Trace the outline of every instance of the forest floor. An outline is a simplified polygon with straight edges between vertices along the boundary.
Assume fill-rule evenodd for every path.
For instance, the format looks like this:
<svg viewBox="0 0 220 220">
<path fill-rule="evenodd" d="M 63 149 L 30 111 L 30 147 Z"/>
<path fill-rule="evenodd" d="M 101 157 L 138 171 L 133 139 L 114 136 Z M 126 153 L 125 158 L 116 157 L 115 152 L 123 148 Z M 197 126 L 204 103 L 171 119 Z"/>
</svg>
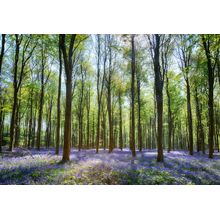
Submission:
<svg viewBox="0 0 220 220">
<path fill-rule="evenodd" d="M 215 184 L 220 184 L 220 154 L 216 153 L 214 159 L 208 159 L 207 155 L 203 155 L 199 153 L 195 153 L 190 157 L 186 151 L 177 151 L 169 153 L 164 152 L 164 163 L 156 163 L 156 150 L 145 150 L 142 152 L 138 152 L 136 157 L 133 161 L 129 149 L 120 150 L 116 148 L 110 155 L 107 151 L 101 150 L 97 155 L 94 150 L 84 150 L 80 151 L 74 150 L 71 151 L 71 161 L 65 164 L 60 163 L 62 156 L 55 156 L 55 149 L 42 149 L 41 151 L 33 150 L 29 151 L 18 148 L 12 153 L 3 150 L 0 156 L 0 184 L 31 184 L 36 184 L 40 185 L 51 184 L 55 185 L 60 184 L 65 184 L 72 185 L 76 184 L 115 185 L 128 185 L 177 184 L 194 184 L 198 185 Z"/>
</svg>

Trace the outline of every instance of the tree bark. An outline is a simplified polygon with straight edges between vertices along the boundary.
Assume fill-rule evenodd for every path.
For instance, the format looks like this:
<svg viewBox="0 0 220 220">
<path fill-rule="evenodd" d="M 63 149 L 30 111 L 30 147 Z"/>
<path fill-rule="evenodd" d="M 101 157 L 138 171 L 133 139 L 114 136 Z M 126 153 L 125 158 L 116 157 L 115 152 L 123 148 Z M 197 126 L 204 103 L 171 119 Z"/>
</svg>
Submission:
<svg viewBox="0 0 220 220">
<path fill-rule="evenodd" d="M 193 155 L 193 127 L 192 118 L 191 101 L 191 94 L 188 76 L 188 72 L 186 78 L 187 97 L 187 114 L 188 122 L 189 142 L 189 151 L 190 155 Z"/>
<path fill-rule="evenodd" d="M 45 65 L 44 50 L 42 46 L 42 55 L 41 60 L 42 58 L 41 63 L 42 61 L 41 66 L 42 64 L 41 69 L 41 89 L 40 94 L 39 105 L 38 122 L 37 139 L 36 143 L 37 147 L 37 150 L 40 150 L 41 141 L 41 137 L 42 121 L 43 112 L 44 98 L 44 90 L 45 84 L 44 80 L 45 81 L 44 77 L 45 71 Z"/>
<path fill-rule="evenodd" d="M 13 75 L 14 73 L 13 80 L 13 102 L 12 113 L 10 127 L 10 141 L 9 150 L 12 151 L 13 151 L 15 144 L 15 138 L 16 120 L 16 114 L 18 98 L 18 89 L 17 85 L 18 81 L 17 77 L 18 67 L 19 56 L 20 48 L 20 42 L 19 37 L 16 33 L 15 37 L 16 37 L 15 53 L 14 68 Z"/>
<path fill-rule="evenodd" d="M 121 92 L 119 92 L 119 146 L 122 151 L 123 147 L 123 139 L 122 124 L 122 103 Z"/>
<path fill-rule="evenodd" d="M 143 144 L 142 141 L 142 132 L 141 117 L 141 99 L 140 95 L 141 97 L 140 78 L 140 73 L 138 72 L 136 73 L 137 83 L 137 93 L 138 109 L 138 147 L 139 151 L 142 151 Z"/>
<path fill-rule="evenodd" d="M 214 109 L 213 111 L 214 101 L 213 93 L 214 87 L 214 66 L 212 62 L 212 58 L 210 50 L 210 36 L 207 36 L 208 39 L 205 39 L 204 34 L 202 37 L 203 46 L 205 51 L 207 61 L 208 75 L 208 120 L 208 125 L 209 129 L 208 134 L 209 155 L 209 158 L 213 158 L 214 142 L 213 144 L 214 134 Z"/>
<path fill-rule="evenodd" d="M 196 86 L 195 91 L 195 95 L 196 109 L 197 125 L 197 152 L 201 151 L 202 149 L 203 153 L 205 153 L 204 150 L 205 152 L 204 135 L 204 131 L 202 121 L 201 109 L 200 106 L 201 106 L 199 101 L 198 94 L 198 90 Z"/>
<path fill-rule="evenodd" d="M 0 85 L 0 152 L 2 151 L 2 147 L 3 135 L 3 101 L 2 92 L 1 83 Z M 5 51 L 5 39 L 6 35 L 4 34 L 2 34 L 1 45 L 0 62 L 0 80 L 1 82 L 2 74 L 2 67 L 3 59 Z"/>
<path fill-rule="evenodd" d="M 63 156 L 62 161 L 65 162 L 69 161 L 70 159 L 71 139 L 71 128 L 72 116 L 71 118 L 72 110 L 72 77 L 73 63 L 72 59 L 74 50 L 74 46 L 76 35 L 76 34 L 71 35 L 68 52 L 67 53 L 66 42 L 66 38 L 65 34 L 61 34 L 63 35 L 60 35 L 61 39 L 60 41 L 60 45 L 63 56 L 64 64 L 66 79 L 66 104 L 65 113 L 64 132 L 64 143 Z"/>
<path fill-rule="evenodd" d="M 157 113 L 157 150 L 158 152 L 157 157 L 157 161 L 159 162 L 163 162 L 164 157 L 163 156 L 163 77 L 161 73 L 160 66 L 160 43 L 161 43 L 160 39 L 160 35 L 156 34 L 155 35 L 154 59 L 154 63 L 155 81 L 155 89 Z"/>
<path fill-rule="evenodd" d="M 59 76 L 58 89 L 57 106 L 57 118 L 56 135 L 56 155 L 59 155 L 60 139 L 60 123 L 61 109 L 60 104 L 61 90 L 62 74 L 62 54 L 60 44 L 61 38 L 59 35 L 59 46 L 58 44 L 59 50 Z"/>
<path fill-rule="evenodd" d="M 172 146 L 172 129 L 173 125 L 172 118 L 171 103 L 170 93 L 169 88 L 169 79 L 166 73 L 166 89 L 167 97 L 168 113 L 168 154 L 171 150 Z"/>
<path fill-rule="evenodd" d="M 90 148 L 90 84 L 88 89 L 87 96 L 87 100 L 86 98 L 87 102 L 87 106 L 86 104 L 87 112 L 87 148 Z"/>
<path fill-rule="evenodd" d="M 130 140 L 132 155 L 134 157 L 136 156 L 135 145 L 135 52 L 134 35 L 131 35 L 131 69 L 131 142 Z"/>
</svg>

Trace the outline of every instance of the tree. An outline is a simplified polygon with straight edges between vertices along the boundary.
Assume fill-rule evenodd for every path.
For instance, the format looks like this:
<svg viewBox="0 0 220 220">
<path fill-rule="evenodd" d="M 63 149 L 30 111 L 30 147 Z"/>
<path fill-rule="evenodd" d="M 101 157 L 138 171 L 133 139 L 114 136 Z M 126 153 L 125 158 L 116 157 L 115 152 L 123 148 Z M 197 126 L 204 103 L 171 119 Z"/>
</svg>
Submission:
<svg viewBox="0 0 220 220">
<path fill-rule="evenodd" d="M 168 114 L 168 153 L 169 151 L 170 153 L 172 144 L 171 146 L 172 140 L 171 142 L 172 137 L 173 127 L 172 113 L 171 106 L 171 100 L 169 88 L 169 84 L 168 69 L 169 68 L 168 64 L 171 53 L 171 37 L 170 35 L 166 36 L 164 34 L 163 38 L 162 43 L 163 46 L 161 52 L 161 59 L 163 76 L 167 77 L 166 78 L 166 92 L 167 96 Z"/>
<path fill-rule="evenodd" d="M 189 151 L 190 155 L 193 155 L 193 124 L 192 115 L 191 98 L 191 94 L 190 77 L 189 77 L 192 66 L 192 55 L 194 44 L 193 37 L 188 35 L 180 35 L 179 38 L 180 41 L 177 46 L 178 48 L 178 54 L 180 62 L 180 67 L 184 77 L 186 85 L 187 95 L 187 115 L 188 123 L 189 143 Z"/>
<path fill-rule="evenodd" d="M 103 64 L 104 65 L 103 74 L 101 74 L 101 68 L 100 70 L 101 60 L 101 37 L 100 35 L 96 35 L 97 45 L 97 87 L 97 100 L 98 104 L 97 115 L 97 122 L 96 145 L 96 153 L 100 152 L 99 151 L 100 132 L 100 121 L 101 103 L 103 94 L 104 82 L 105 77 L 106 73 L 106 56 L 104 57 Z"/>
<path fill-rule="evenodd" d="M 142 133 L 141 116 L 141 72 L 140 68 L 137 68 L 136 69 L 136 73 L 137 89 L 137 95 L 138 111 L 138 148 L 141 152 L 142 150 L 143 145 L 142 140 Z M 137 67 L 137 65 L 135 66 Z"/>
<path fill-rule="evenodd" d="M 65 110 L 64 139 L 63 157 L 61 161 L 66 162 L 70 160 L 71 139 L 71 128 L 72 100 L 72 80 L 73 60 L 74 45 L 76 37 L 76 34 L 72 34 L 70 37 L 69 42 L 67 42 L 67 37 L 65 34 L 61 34 L 63 35 L 60 35 L 60 47 L 62 52 L 64 64 L 66 80 L 66 101 Z"/>
<path fill-rule="evenodd" d="M 3 139 L 2 135 L 3 129 L 2 131 L 3 123 L 3 109 L 2 111 L 3 106 L 2 93 L 1 83 L 2 75 L 2 66 L 5 50 L 5 41 L 6 35 L 4 34 L 2 34 L 1 41 L 1 46 L 0 61 L 0 153 L 2 150 L 2 137 Z"/>
<path fill-rule="evenodd" d="M 214 148 L 213 144 L 214 140 L 214 102 L 213 98 L 214 84 L 215 72 L 216 66 L 219 61 L 219 50 L 220 38 L 217 34 L 217 36 L 206 35 L 202 35 L 201 38 L 202 38 L 202 42 L 204 49 L 207 61 L 208 75 L 208 124 L 209 129 L 208 136 L 209 154 L 209 158 L 213 158 L 213 152 Z M 211 48 L 213 44 L 214 48 Z"/>
<path fill-rule="evenodd" d="M 42 123 L 43 111 L 44 99 L 45 91 L 45 87 L 48 82 L 50 75 L 51 71 L 50 70 L 46 77 L 45 69 L 46 70 L 47 59 L 46 61 L 46 46 L 43 41 L 43 39 L 42 38 L 41 53 L 41 66 L 40 83 L 41 87 L 40 92 L 39 104 L 38 117 L 38 123 L 37 136 L 36 145 L 38 150 L 40 150 L 41 142 L 41 135 Z"/>
<path fill-rule="evenodd" d="M 151 48 L 151 54 L 153 62 L 154 71 L 155 77 L 155 93 L 156 97 L 157 117 L 157 150 L 158 152 L 157 157 L 157 161 L 159 162 L 163 162 L 163 113 L 163 93 L 164 77 L 164 73 L 161 73 L 160 57 L 161 41 L 161 37 L 159 34 L 155 34 L 148 37 Z"/>
<path fill-rule="evenodd" d="M 16 33 L 15 38 L 15 52 L 13 76 L 13 88 L 14 92 L 13 97 L 13 103 L 11 120 L 10 131 L 10 141 L 9 150 L 11 151 L 14 149 L 16 141 L 15 135 L 17 122 L 18 118 L 17 116 L 18 114 L 18 108 L 17 110 L 18 104 L 18 94 L 20 90 L 23 80 L 27 72 L 25 70 L 27 64 L 33 53 L 35 48 L 36 48 L 37 44 L 35 42 L 32 46 L 31 44 L 32 40 L 32 36 L 31 35 L 27 36 L 20 35 L 20 37 Z M 20 50 L 21 46 L 22 46 L 21 59 L 21 65 L 20 72 L 18 72 L 19 70 L 19 58 Z M 22 44 L 24 41 L 23 46 Z"/>
<path fill-rule="evenodd" d="M 136 156 L 135 145 L 135 45 L 134 38 L 135 40 L 135 35 L 131 35 L 131 138 L 130 142 L 131 146 L 130 147 L 132 152 L 132 156 L 134 157 Z"/>
<path fill-rule="evenodd" d="M 60 121 L 61 109 L 60 105 L 61 89 L 62 73 L 62 59 L 61 42 L 61 37 L 59 34 L 59 46 L 58 44 L 59 52 L 59 77 L 58 88 L 57 105 L 57 119 L 56 136 L 56 152 L 57 156 L 59 154 L 60 138 Z"/>
</svg>

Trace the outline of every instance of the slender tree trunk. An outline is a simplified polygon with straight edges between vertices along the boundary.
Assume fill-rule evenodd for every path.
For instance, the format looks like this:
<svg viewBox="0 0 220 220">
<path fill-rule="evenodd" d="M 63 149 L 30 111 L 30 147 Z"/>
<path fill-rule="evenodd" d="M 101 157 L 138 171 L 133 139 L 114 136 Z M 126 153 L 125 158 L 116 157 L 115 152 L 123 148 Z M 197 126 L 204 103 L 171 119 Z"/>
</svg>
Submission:
<svg viewBox="0 0 220 220">
<path fill-rule="evenodd" d="M 87 97 L 87 106 L 86 104 L 87 110 L 87 148 L 91 147 L 90 146 L 90 85 L 88 90 Z"/>
<path fill-rule="evenodd" d="M 98 104 L 97 119 L 97 132 L 96 136 L 97 134 L 96 139 L 96 153 L 100 152 L 99 151 L 99 147 L 100 133 L 100 104 Z"/>
<path fill-rule="evenodd" d="M 154 62 L 155 82 L 155 91 L 156 97 L 157 117 L 157 150 L 158 152 L 157 157 L 157 161 L 159 162 L 163 162 L 163 79 L 160 68 L 160 37 L 157 33 L 155 36 L 155 41 L 156 45 L 154 51 Z"/>
<path fill-rule="evenodd" d="M 17 147 L 19 146 L 20 140 L 20 129 L 21 119 L 20 110 L 21 102 L 20 95 L 21 97 L 21 92 L 19 92 L 19 99 L 16 111 L 16 118 L 15 125 L 16 123 L 15 128 L 15 135 L 14 146 Z"/>
<path fill-rule="evenodd" d="M 142 151 L 142 144 L 143 146 L 142 139 L 142 134 L 141 119 L 141 99 L 140 94 L 141 96 L 140 83 L 140 78 L 139 74 L 141 73 L 137 73 L 136 75 L 137 81 L 137 93 L 138 109 L 138 147 L 139 151 Z"/>
<path fill-rule="evenodd" d="M 29 124 L 28 129 L 28 140 L 27 145 L 28 149 L 29 149 L 31 145 L 32 131 L 33 115 L 33 89 L 31 89 L 30 94 L 30 112 L 29 121 L 28 126 Z"/>
<path fill-rule="evenodd" d="M 104 72 L 102 78 L 101 75 L 100 67 L 101 55 L 101 42 L 100 35 L 97 35 L 98 50 L 97 53 L 97 100 L 98 104 L 97 115 L 97 126 L 96 131 L 97 129 L 96 138 L 96 153 L 100 152 L 99 151 L 100 133 L 100 121 L 101 105 L 103 89 L 105 76 L 106 72 L 105 67 L 106 60 L 106 56 L 105 55 L 104 62 Z"/>
<path fill-rule="evenodd" d="M 193 155 L 193 127 L 192 118 L 191 101 L 191 95 L 189 82 L 188 75 L 186 78 L 187 95 L 187 113 L 188 123 L 189 139 L 189 151 L 190 155 Z"/>
<path fill-rule="evenodd" d="M 36 139 L 35 135 L 36 137 L 36 128 L 37 114 L 37 99 L 35 102 L 35 109 L 33 122 L 32 133 L 32 137 L 31 144 L 32 148 L 34 148 L 36 143 L 35 144 Z"/>
<path fill-rule="evenodd" d="M 166 73 L 166 89 L 167 97 L 168 113 L 168 154 L 171 150 L 172 146 L 172 116 L 171 105 L 171 101 L 169 89 L 169 79 Z"/>
<path fill-rule="evenodd" d="M 95 118 L 94 113 L 93 111 L 93 115 L 92 128 L 92 146 L 94 149 L 95 145 Z"/>
<path fill-rule="evenodd" d="M 16 120 L 16 113 L 17 109 L 18 95 L 17 80 L 18 64 L 19 58 L 20 44 L 18 35 L 15 35 L 16 39 L 16 46 L 15 55 L 14 70 L 13 75 L 14 73 L 13 82 L 13 102 L 12 113 L 10 127 L 10 141 L 9 150 L 12 151 L 13 151 L 15 144 L 15 138 Z"/>
<path fill-rule="evenodd" d="M 61 109 L 60 105 L 61 89 L 62 73 L 62 55 L 60 46 L 60 42 L 59 43 L 59 78 L 58 89 L 57 106 L 57 118 L 56 135 L 56 155 L 59 155 L 60 137 L 60 123 Z M 60 37 L 59 36 L 59 41 L 60 41 Z"/>
<path fill-rule="evenodd" d="M 213 68 L 211 55 L 210 48 L 210 43 L 209 39 L 205 39 L 203 35 L 202 37 L 203 45 L 204 47 L 207 60 L 208 74 L 208 120 L 208 125 L 209 129 L 208 134 L 209 155 L 209 158 L 213 158 L 213 152 L 214 148 L 213 144 L 214 134 L 214 112 L 213 108 L 214 104 L 213 105 L 214 99 L 213 95 L 214 85 L 214 73 Z M 209 38 L 209 36 L 207 37 Z"/>
<path fill-rule="evenodd" d="M 3 122 L 4 122 L 3 119 L 3 101 L 2 92 L 1 83 L 0 85 L 0 153 L 2 150 L 3 134 L 3 125 L 4 127 Z M 3 34 L 2 33 L 1 45 L 0 62 L 0 80 L 1 82 L 2 74 L 2 67 L 3 59 L 5 51 L 5 36 L 7 35 Z"/>
<path fill-rule="evenodd" d="M 216 136 L 215 140 L 216 146 L 218 153 L 220 151 L 219 146 L 219 107 L 217 104 L 215 114 L 215 138 Z"/>
<path fill-rule="evenodd" d="M 119 92 L 119 146 L 122 151 L 123 147 L 123 139 L 122 124 L 122 102 L 121 98 L 122 100 L 121 96 L 121 92 Z"/>
<path fill-rule="evenodd" d="M 135 145 L 135 54 L 134 35 L 132 35 L 131 38 L 131 47 L 132 52 L 131 63 L 131 142 L 130 140 L 131 146 L 132 156 L 134 157 L 136 156 Z"/>
<path fill-rule="evenodd" d="M 50 101 L 49 99 L 48 113 L 47 128 L 47 136 L 46 145 L 48 149 L 51 145 L 51 123 L 52 109 L 53 105 L 52 101 L 52 97 Z"/>
<path fill-rule="evenodd" d="M 198 151 L 203 150 L 204 153 L 204 131 L 202 121 L 202 119 L 200 105 L 199 101 L 197 88 L 195 88 L 195 94 L 196 108 L 197 124 L 197 152 L 200 152 Z"/>
<path fill-rule="evenodd" d="M 44 69 L 42 69 L 41 78 L 42 76 L 41 83 L 41 90 L 40 94 L 39 107 L 38 122 L 37 138 L 36 145 L 37 143 L 37 149 L 40 150 L 41 140 L 41 136 L 42 122 L 43 110 L 44 94 Z"/>
<path fill-rule="evenodd" d="M 107 103 L 108 115 L 109 131 L 109 152 L 112 152 L 113 148 L 113 133 L 112 118 L 112 114 L 111 99 L 111 79 L 110 79 L 111 77 L 109 73 L 109 77 L 108 94 Z"/>
</svg>

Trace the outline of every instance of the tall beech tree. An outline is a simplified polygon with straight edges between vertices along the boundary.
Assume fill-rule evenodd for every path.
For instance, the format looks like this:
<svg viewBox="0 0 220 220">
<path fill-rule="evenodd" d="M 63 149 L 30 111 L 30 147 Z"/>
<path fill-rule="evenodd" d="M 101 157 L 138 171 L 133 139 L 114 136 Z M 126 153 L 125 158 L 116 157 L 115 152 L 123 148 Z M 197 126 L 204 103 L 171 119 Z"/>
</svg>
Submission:
<svg viewBox="0 0 220 220">
<path fill-rule="evenodd" d="M 139 151 L 142 151 L 143 145 L 142 136 L 142 132 L 141 115 L 141 69 L 138 64 L 138 67 L 136 63 L 136 74 L 137 90 L 137 96 L 138 112 L 138 147 Z"/>
<path fill-rule="evenodd" d="M 40 91 L 39 102 L 38 119 L 37 139 L 36 142 L 37 149 L 40 150 L 41 143 L 42 123 L 43 111 L 44 101 L 45 91 L 45 87 L 48 82 L 50 76 L 51 70 L 46 76 L 46 70 L 48 62 L 46 52 L 46 46 L 42 38 L 41 50 L 41 64 L 40 81 Z"/>
<path fill-rule="evenodd" d="M 131 122 L 130 143 L 131 146 L 130 146 L 133 158 L 134 157 L 136 156 L 135 145 L 135 71 L 136 73 L 135 66 L 135 35 L 131 35 Z"/>
<path fill-rule="evenodd" d="M 171 100 L 169 88 L 169 79 L 168 75 L 169 67 L 169 60 L 171 52 L 172 41 L 171 35 L 166 36 L 165 34 L 162 38 L 162 42 L 161 59 L 161 65 L 163 74 L 163 78 L 166 77 L 166 91 L 167 97 L 168 115 L 168 152 L 170 152 L 171 151 L 172 143 L 173 123 L 172 113 L 171 106 Z"/>
<path fill-rule="evenodd" d="M 106 78 L 107 96 L 107 104 L 108 114 L 109 132 L 109 152 L 112 152 L 113 148 L 113 129 L 112 112 L 112 77 L 113 73 L 112 62 L 112 39 L 113 37 L 109 35 L 107 35 L 106 38 L 107 38 L 106 40 L 107 42 L 105 43 L 109 45 L 105 45 L 105 56 L 107 60 L 107 48 L 108 50 L 109 65 L 108 74 Z"/>
<path fill-rule="evenodd" d="M 57 105 L 57 118 L 56 135 L 56 152 L 57 156 L 59 154 L 60 140 L 60 125 L 61 109 L 60 99 L 61 97 L 61 89 L 62 75 L 62 71 L 63 65 L 62 58 L 61 43 L 61 39 L 62 41 L 60 34 L 59 36 L 59 42 L 58 46 L 59 50 L 58 49 L 59 53 L 59 75 L 58 88 Z"/>
<path fill-rule="evenodd" d="M 102 39 L 100 35 L 96 35 L 97 47 L 96 51 L 97 53 L 97 81 L 96 85 L 97 93 L 97 102 L 98 106 L 97 111 L 97 120 L 96 145 L 96 153 L 100 152 L 99 151 L 100 133 L 100 126 L 101 108 L 101 103 L 103 95 L 104 85 L 104 81 L 106 73 L 106 64 L 107 58 L 106 53 L 104 53 L 103 66 L 103 73 L 101 73 L 101 66 L 102 48 L 101 39 Z M 106 43 L 106 39 L 104 39 L 105 44 Z"/>
<path fill-rule="evenodd" d="M 76 33 L 69 36 L 64 35 L 66 34 L 61 34 L 63 35 L 60 35 L 60 47 L 62 52 L 64 64 L 66 80 L 66 99 L 65 112 L 64 133 L 64 141 L 63 156 L 62 161 L 65 162 L 69 161 L 70 159 L 71 139 L 71 124 L 72 118 L 71 120 L 72 108 L 72 78 L 73 72 L 72 74 L 73 68 L 73 60 L 74 46 L 76 37 Z M 67 39 L 68 36 L 71 39 Z"/>
<path fill-rule="evenodd" d="M 201 36 L 204 49 L 207 61 L 208 77 L 208 125 L 209 129 L 208 134 L 209 156 L 209 158 L 213 158 L 214 142 L 214 96 L 213 94 L 214 90 L 214 86 L 215 72 L 217 65 L 219 61 L 219 51 L 220 39 L 219 35 L 212 35 L 214 36 L 207 34 L 209 35 L 203 35 Z"/>
<path fill-rule="evenodd" d="M 155 79 L 155 92 L 156 98 L 157 118 L 157 149 L 158 153 L 157 156 L 157 161 L 159 162 L 163 162 L 164 157 L 163 156 L 163 96 L 164 76 L 164 72 L 161 72 L 160 56 L 161 48 L 161 35 L 157 34 L 155 34 L 148 36 L 148 37 L 151 49 L 151 54 L 153 63 Z"/>
<path fill-rule="evenodd" d="M 3 106 L 2 89 L 1 81 L 2 79 L 2 65 L 5 52 L 5 42 L 6 36 L 7 35 L 3 34 L 1 36 L 1 45 L 0 62 L 0 152 L 2 151 L 2 147 L 3 131 L 2 126 L 3 128 L 3 109 L 2 111 Z"/>
<path fill-rule="evenodd" d="M 190 76 L 190 74 L 192 67 L 192 54 L 194 45 L 193 36 L 191 35 L 179 35 L 178 38 L 178 47 L 177 47 L 180 64 L 180 67 L 184 77 L 186 85 L 187 97 L 187 115 L 188 125 L 189 145 L 189 151 L 190 155 L 193 155 L 193 122 L 192 115 L 191 96 Z"/>
</svg>

